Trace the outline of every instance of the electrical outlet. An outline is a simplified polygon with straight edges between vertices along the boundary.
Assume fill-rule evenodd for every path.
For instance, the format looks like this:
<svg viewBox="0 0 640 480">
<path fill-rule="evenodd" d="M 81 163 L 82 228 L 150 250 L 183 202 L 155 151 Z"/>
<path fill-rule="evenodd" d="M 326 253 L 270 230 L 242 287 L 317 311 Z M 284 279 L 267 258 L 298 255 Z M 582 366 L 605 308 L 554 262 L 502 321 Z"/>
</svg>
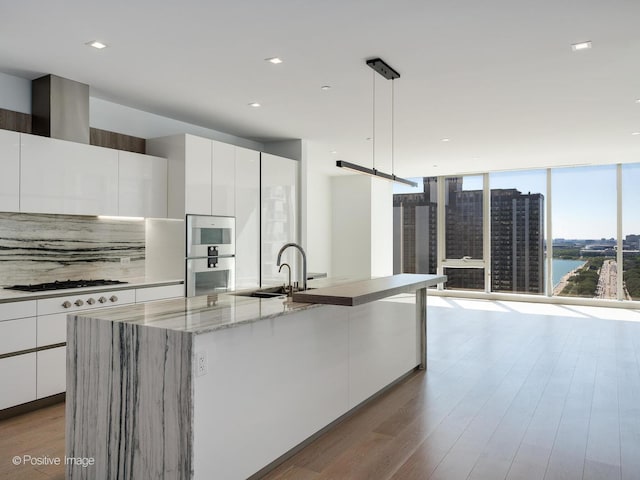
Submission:
<svg viewBox="0 0 640 480">
<path fill-rule="evenodd" d="M 131 257 L 121 257 L 120 259 L 120 263 L 123 264 L 130 264 L 131 259 L 129 258 Z"/>
<path fill-rule="evenodd" d="M 206 352 L 202 351 L 196 353 L 196 376 L 202 376 L 207 374 L 208 370 L 208 365 L 207 356 Z"/>
</svg>

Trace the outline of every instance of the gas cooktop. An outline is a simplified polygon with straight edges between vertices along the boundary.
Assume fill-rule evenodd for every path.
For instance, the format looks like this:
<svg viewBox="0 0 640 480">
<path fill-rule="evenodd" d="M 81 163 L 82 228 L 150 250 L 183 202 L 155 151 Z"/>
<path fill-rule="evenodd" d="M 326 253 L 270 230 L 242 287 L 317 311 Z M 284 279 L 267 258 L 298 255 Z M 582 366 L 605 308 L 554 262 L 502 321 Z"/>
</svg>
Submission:
<svg viewBox="0 0 640 480">
<path fill-rule="evenodd" d="M 125 284 L 129 282 L 113 280 L 98 279 L 96 280 L 76 280 L 56 281 L 47 283 L 24 285 L 18 285 L 3 287 L 6 289 L 23 291 L 28 292 L 38 292 L 54 290 L 102 286 Z"/>
</svg>

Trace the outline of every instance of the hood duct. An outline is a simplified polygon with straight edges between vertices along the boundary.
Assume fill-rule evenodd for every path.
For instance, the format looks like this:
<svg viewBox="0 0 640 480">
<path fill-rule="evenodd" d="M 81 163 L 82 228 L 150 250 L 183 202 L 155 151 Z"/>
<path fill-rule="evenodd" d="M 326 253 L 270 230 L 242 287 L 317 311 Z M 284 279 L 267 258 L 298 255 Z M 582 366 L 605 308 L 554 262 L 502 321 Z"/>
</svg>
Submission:
<svg viewBox="0 0 640 480">
<path fill-rule="evenodd" d="M 81 143 L 90 144 L 89 112 L 89 86 L 78 82 L 53 75 L 47 75 L 32 81 L 32 133 L 38 135 Z"/>
</svg>

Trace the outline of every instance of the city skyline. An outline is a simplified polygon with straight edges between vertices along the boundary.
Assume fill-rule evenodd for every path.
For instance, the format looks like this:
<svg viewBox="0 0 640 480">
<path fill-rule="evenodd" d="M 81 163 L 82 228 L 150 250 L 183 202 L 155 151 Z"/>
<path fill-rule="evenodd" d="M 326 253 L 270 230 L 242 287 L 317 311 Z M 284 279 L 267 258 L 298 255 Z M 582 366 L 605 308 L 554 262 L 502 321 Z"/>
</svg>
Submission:
<svg viewBox="0 0 640 480">
<path fill-rule="evenodd" d="M 552 226 L 551 239 L 595 240 L 617 238 L 617 218 L 616 165 L 606 165 L 604 166 L 572 167 L 552 169 Z M 640 183 L 640 164 L 623 165 L 622 186 L 622 207 L 623 215 L 622 236 L 640 233 L 640 217 L 637 213 L 636 205 L 640 205 L 640 191 L 637 187 Z M 547 197 L 546 170 L 528 170 L 490 173 L 489 178 L 489 189 L 516 189 L 523 193 L 540 193 Z M 463 177 L 463 190 L 482 190 L 483 175 L 467 175 Z M 422 177 L 418 177 L 419 188 L 414 188 L 394 185 L 394 193 L 417 193 L 422 191 Z"/>
</svg>

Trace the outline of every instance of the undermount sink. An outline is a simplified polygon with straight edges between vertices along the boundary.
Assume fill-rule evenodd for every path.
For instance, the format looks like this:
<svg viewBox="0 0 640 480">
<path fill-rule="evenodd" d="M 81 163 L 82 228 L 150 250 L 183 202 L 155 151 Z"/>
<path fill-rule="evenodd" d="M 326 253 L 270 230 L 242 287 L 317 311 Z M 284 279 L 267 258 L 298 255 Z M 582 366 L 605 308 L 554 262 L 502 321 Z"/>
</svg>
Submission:
<svg viewBox="0 0 640 480">
<path fill-rule="evenodd" d="M 276 286 L 272 287 L 264 288 L 258 290 L 239 292 L 234 295 L 240 296 L 244 296 L 258 298 L 271 298 L 287 296 L 289 292 L 287 287 L 283 286 Z M 294 292 L 301 291 L 298 289 L 293 289 Z"/>
</svg>

